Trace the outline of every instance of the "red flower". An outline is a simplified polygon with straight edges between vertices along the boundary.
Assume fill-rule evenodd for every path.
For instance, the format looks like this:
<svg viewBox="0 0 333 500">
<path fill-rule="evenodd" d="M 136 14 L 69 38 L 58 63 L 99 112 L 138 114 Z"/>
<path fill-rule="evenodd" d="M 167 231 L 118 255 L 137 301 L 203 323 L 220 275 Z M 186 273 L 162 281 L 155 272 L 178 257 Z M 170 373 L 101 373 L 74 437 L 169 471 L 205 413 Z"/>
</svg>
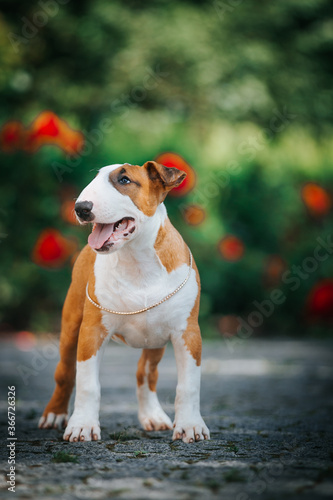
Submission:
<svg viewBox="0 0 333 500">
<path fill-rule="evenodd" d="M 326 190 L 317 184 L 311 182 L 306 184 L 302 187 L 301 194 L 304 203 L 307 208 L 311 214 L 317 216 L 321 216 L 325 215 L 330 211 L 332 204 L 331 196 Z"/>
<path fill-rule="evenodd" d="M 195 226 L 201 224 L 204 220 L 206 216 L 206 213 L 204 209 L 197 205 L 188 205 L 184 210 L 183 215 L 186 222 L 190 225 L 191 225 Z"/>
<path fill-rule="evenodd" d="M 8 121 L 2 128 L 0 132 L 0 146 L 3 151 L 8 152 L 13 152 L 21 148 L 24 140 L 25 132 L 24 128 L 21 122 L 17 121 Z"/>
<path fill-rule="evenodd" d="M 71 224 L 76 225 L 78 224 L 78 222 L 75 215 L 74 209 L 75 205 L 75 201 L 73 200 L 67 200 L 62 203 L 61 208 L 61 215 L 64 221 Z"/>
<path fill-rule="evenodd" d="M 24 149 L 32 154 L 44 145 L 55 145 L 69 154 L 74 154 L 79 152 L 82 147 L 84 142 L 84 138 L 82 133 L 71 128 L 66 121 L 60 119 L 57 115 L 50 111 L 44 111 L 33 121 L 28 130 Z"/>
<path fill-rule="evenodd" d="M 24 128 L 21 122 L 15 121 L 10 121 L 5 124 L 0 131 L 0 146 L 3 151 L 8 152 L 23 150 L 30 153 L 34 153 L 44 145 L 53 145 L 59 147 L 68 154 L 72 155 L 78 153 L 84 145 L 84 137 L 82 133 L 71 128 L 66 122 L 50 111 L 43 111 L 31 124 L 28 128 Z"/>
<path fill-rule="evenodd" d="M 333 279 L 326 279 L 318 282 L 311 290 L 308 296 L 307 301 L 307 310 L 310 316 L 321 319 L 333 319 Z"/>
<path fill-rule="evenodd" d="M 159 155 L 154 160 L 167 167 L 173 167 L 186 172 L 187 176 L 180 185 L 176 187 L 171 190 L 169 195 L 175 197 L 179 197 L 184 196 L 190 192 L 194 188 L 196 181 L 196 176 L 194 170 L 181 156 L 176 153 L 166 152 Z"/>
<path fill-rule="evenodd" d="M 282 275 L 287 269 L 287 265 L 283 258 L 278 255 L 271 255 L 267 260 L 265 265 L 264 274 L 264 284 L 269 287 L 273 287 L 278 285 L 281 281 Z"/>
<path fill-rule="evenodd" d="M 43 231 L 38 238 L 33 250 L 32 259 L 37 265 L 48 268 L 58 268 L 62 267 L 70 256 L 74 253 L 77 248 L 76 242 L 65 238 L 58 230 L 50 228 Z"/>
<path fill-rule="evenodd" d="M 245 249 L 243 242 L 237 237 L 233 235 L 228 235 L 222 238 L 218 244 L 218 248 L 221 255 L 225 260 L 232 261 L 237 261 L 241 259 L 244 255 Z"/>
</svg>

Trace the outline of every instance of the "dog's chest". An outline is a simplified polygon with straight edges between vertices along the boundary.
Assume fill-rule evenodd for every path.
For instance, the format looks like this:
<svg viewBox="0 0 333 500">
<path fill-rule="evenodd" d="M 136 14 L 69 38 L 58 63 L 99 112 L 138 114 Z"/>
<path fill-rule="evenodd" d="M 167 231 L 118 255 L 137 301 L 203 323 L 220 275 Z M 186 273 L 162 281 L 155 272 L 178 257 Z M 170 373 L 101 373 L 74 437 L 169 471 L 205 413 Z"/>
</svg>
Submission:
<svg viewBox="0 0 333 500">
<path fill-rule="evenodd" d="M 186 278 L 190 268 L 185 264 L 170 273 L 153 263 L 149 268 L 149 272 L 139 273 L 118 266 L 116 260 L 109 259 L 107 267 L 102 256 L 95 261 L 95 294 L 100 305 L 111 310 L 121 312 L 130 312 L 149 307 L 173 292 Z M 186 329 L 187 323 L 198 293 L 198 287 L 194 270 L 192 269 L 188 280 L 185 286 L 168 300 L 153 308 L 142 313 L 130 315 L 119 315 L 102 311 L 102 322 L 111 338 L 116 341 L 123 341 L 131 347 L 144 348 L 156 348 L 164 346 L 168 341 L 172 333 L 181 333 Z"/>
</svg>

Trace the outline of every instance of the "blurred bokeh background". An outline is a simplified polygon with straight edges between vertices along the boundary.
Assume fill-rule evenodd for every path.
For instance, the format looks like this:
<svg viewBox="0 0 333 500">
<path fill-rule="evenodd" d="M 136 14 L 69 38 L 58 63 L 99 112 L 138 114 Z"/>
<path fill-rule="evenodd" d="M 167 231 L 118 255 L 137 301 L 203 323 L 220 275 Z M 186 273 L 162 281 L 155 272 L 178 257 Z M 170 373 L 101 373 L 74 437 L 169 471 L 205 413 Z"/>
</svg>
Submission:
<svg viewBox="0 0 333 500">
<path fill-rule="evenodd" d="M 61 307 L 69 284 L 72 263 L 87 239 L 88 231 L 76 225 L 72 215 L 74 199 L 101 166 L 113 163 L 141 164 L 156 157 L 167 166 L 176 165 L 188 171 L 187 180 L 165 201 L 172 221 L 190 245 L 201 273 L 202 293 L 200 320 L 204 337 L 245 338 L 249 336 L 329 336 L 333 320 L 333 234 L 332 215 L 333 161 L 333 91 L 332 87 L 333 49 L 333 3 L 329 0 L 280 0 L 274 3 L 257 0 L 184 1 L 98 0 L 2 0 L 0 6 L 0 167 L 0 322 L 2 331 L 51 332 L 59 331 Z"/>
</svg>

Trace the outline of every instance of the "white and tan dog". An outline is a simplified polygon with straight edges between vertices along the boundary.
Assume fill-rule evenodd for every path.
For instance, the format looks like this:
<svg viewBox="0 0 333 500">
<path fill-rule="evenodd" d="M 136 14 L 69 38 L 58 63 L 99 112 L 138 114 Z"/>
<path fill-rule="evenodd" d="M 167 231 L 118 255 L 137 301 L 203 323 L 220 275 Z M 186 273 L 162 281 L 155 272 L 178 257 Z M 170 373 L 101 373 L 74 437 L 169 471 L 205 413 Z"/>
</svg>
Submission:
<svg viewBox="0 0 333 500">
<path fill-rule="evenodd" d="M 88 239 L 89 244 L 81 252 L 74 266 L 72 280 L 64 305 L 60 343 L 60 359 L 55 372 L 56 388 L 39 422 L 39 428 L 66 427 L 63 438 L 72 442 L 97 440 L 101 437 L 99 419 L 100 396 L 99 367 L 103 351 L 109 338 L 143 350 L 137 369 L 137 392 L 139 407 L 139 420 L 145 430 L 164 430 L 172 428 L 172 422 L 163 410 L 156 395 L 157 366 L 163 355 L 167 343 L 170 339 L 174 348 L 178 373 L 173 438 L 189 443 L 209 438 L 209 431 L 200 414 L 200 386 L 201 338 L 198 320 L 200 285 L 198 271 L 187 246 L 168 218 L 163 201 L 170 190 L 181 183 L 186 176 L 184 172 L 150 161 L 141 166 L 125 164 L 107 166 L 101 169 L 93 181 L 82 191 L 75 205 L 76 214 L 81 224 L 93 223 L 93 230 Z M 76 393 L 74 411 L 67 424 L 68 405 L 76 377 Z"/>
</svg>

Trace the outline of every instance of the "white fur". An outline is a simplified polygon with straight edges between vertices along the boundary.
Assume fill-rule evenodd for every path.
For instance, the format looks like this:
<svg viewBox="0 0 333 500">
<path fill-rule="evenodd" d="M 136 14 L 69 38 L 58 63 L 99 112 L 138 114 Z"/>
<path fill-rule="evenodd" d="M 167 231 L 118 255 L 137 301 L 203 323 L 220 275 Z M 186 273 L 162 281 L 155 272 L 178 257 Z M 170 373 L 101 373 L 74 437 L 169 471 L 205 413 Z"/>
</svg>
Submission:
<svg viewBox="0 0 333 500">
<path fill-rule="evenodd" d="M 100 397 L 99 369 L 103 351 L 105 346 L 104 342 L 99 351 L 89 359 L 85 361 L 77 362 L 76 387 L 75 407 L 73 415 L 70 418 L 64 433 L 64 439 L 71 441 L 88 441 L 101 439 L 99 419 Z"/>
<path fill-rule="evenodd" d="M 134 218 L 137 228 L 132 238 L 116 252 L 112 251 L 106 254 L 97 254 L 95 265 L 95 293 L 100 305 L 111 310 L 122 311 L 135 311 L 154 304 L 175 290 L 187 276 L 189 269 L 188 264 L 184 264 L 169 274 L 156 255 L 154 244 L 159 230 L 167 216 L 164 204 L 159 205 L 154 215 L 149 217 L 144 214 L 135 206 L 130 197 L 122 194 L 109 183 L 109 174 L 121 164 L 103 167 L 96 178 L 80 194 L 78 201 L 91 201 L 96 221 L 106 223 L 130 216 Z M 130 316 L 119 316 L 104 312 L 102 322 L 111 337 L 115 333 L 121 334 L 129 346 L 140 348 L 155 348 L 164 346 L 170 339 L 170 334 L 176 331 L 180 333 L 185 330 L 188 317 L 193 307 L 198 291 L 194 269 L 185 288 L 166 302 L 146 313 Z"/>
<path fill-rule="evenodd" d="M 76 202 L 89 201 L 93 203 L 92 213 L 94 214 L 94 218 L 93 222 L 108 224 L 109 223 L 114 223 L 125 217 L 130 217 L 134 218 L 136 228 L 133 234 L 129 234 L 126 239 L 120 239 L 114 243 L 107 253 L 112 253 L 122 248 L 124 244 L 137 238 L 137 236 L 141 231 L 141 226 L 151 218 L 146 215 L 135 205 L 130 197 L 119 192 L 112 184 L 109 179 L 109 174 L 114 170 L 122 166 L 121 164 L 116 164 L 103 167 L 98 174 L 82 192 Z"/>
<path fill-rule="evenodd" d="M 56 414 L 51 412 L 46 415 L 47 416 L 42 416 L 39 420 L 38 427 L 41 428 L 47 429 L 48 428 L 58 428 L 60 429 L 64 427 L 67 423 L 68 415 L 64 413 L 62 414 Z"/>
<path fill-rule="evenodd" d="M 144 375 L 144 384 L 137 388 L 137 395 L 139 407 L 138 416 L 140 423 L 145 430 L 159 430 L 172 429 L 172 422 L 161 406 L 157 396 L 156 392 L 150 390 L 147 381 L 147 375 Z"/>
<path fill-rule="evenodd" d="M 130 198 L 121 194 L 117 189 L 115 189 L 109 180 L 109 174 L 117 168 L 123 166 L 120 164 L 115 164 L 101 168 L 98 174 L 83 190 L 78 197 L 77 202 L 90 201 L 93 203 L 93 211 L 96 221 L 100 223 L 106 223 L 115 222 L 126 216 L 131 216 L 131 210 L 133 208 L 136 216 L 138 209 L 137 209 Z"/>
<path fill-rule="evenodd" d="M 106 255 L 97 255 L 95 263 L 95 293 L 100 305 L 106 308 L 118 311 L 135 311 L 153 304 L 162 299 L 177 288 L 185 279 L 189 270 L 188 264 L 184 264 L 169 274 L 159 260 L 153 246 L 161 221 L 160 214 L 156 214 L 142 228 L 142 232 L 137 239 L 127 243 L 121 251 Z M 102 312 L 102 323 L 111 336 L 115 333 L 121 334 L 129 346 L 140 348 L 155 348 L 162 347 L 170 340 L 171 334 L 176 331 L 180 334 L 186 329 L 187 321 L 196 299 L 198 291 L 198 287 L 194 270 L 192 270 L 190 277 L 185 287 L 164 303 L 144 313 L 128 316 L 121 316 Z M 164 210 L 160 207 L 159 212 Z"/>
<path fill-rule="evenodd" d="M 134 311 L 151 305 L 162 299 L 177 288 L 187 276 L 190 264 L 185 263 L 169 274 L 157 256 L 154 246 L 158 232 L 166 217 L 166 210 L 164 204 L 159 205 L 154 215 L 149 217 L 142 213 L 128 196 L 122 194 L 109 183 L 109 172 L 122 165 L 112 165 L 101 169 L 98 175 L 82 192 L 77 201 L 92 201 L 96 223 L 113 223 L 124 217 L 131 217 L 135 219 L 136 230 L 131 238 L 117 247 L 118 251 L 96 256 L 94 271 L 95 275 L 95 294 L 100 305 L 106 308 L 118 311 Z M 162 304 L 144 313 L 130 316 L 121 316 L 102 311 L 102 322 L 108 333 L 108 338 L 120 333 L 128 345 L 137 348 L 161 348 L 171 339 L 175 350 L 178 372 L 178 379 L 174 439 L 182 438 L 186 442 L 200 439 L 209 438 L 209 432 L 201 417 L 199 408 L 200 390 L 200 369 L 186 347 L 182 336 L 198 293 L 198 288 L 195 271 L 191 269 L 189 280 L 179 292 Z M 100 431 L 98 418 L 100 395 L 98 372 L 102 349 L 96 355 L 86 361 L 77 363 L 77 383 L 75 409 L 64 434 L 64 438 L 73 441 L 82 439 L 89 440 L 94 436 L 100 439 Z M 143 385 L 137 389 L 139 405 L 139 420 L 145 429 L 171 427 L 171 421 L 161 408 L 156 393 L 149 389 L 146 373 Z"/>
<path fill-rule="evenodd" d="M 204 439 L 209 439 L 210 436 L 209 431 L 202 418 L 200 412 L 200 387 L 201 367 L 196 365 L 196 362 L 187 349 L 183 339 L 174 335 L 172 339 L 177 365 L 178 379 L 178 383 L 176 392 L 174 430 L 173 435 L 173 440 L 181 438 L 186 443 Z"/>
</svg>

